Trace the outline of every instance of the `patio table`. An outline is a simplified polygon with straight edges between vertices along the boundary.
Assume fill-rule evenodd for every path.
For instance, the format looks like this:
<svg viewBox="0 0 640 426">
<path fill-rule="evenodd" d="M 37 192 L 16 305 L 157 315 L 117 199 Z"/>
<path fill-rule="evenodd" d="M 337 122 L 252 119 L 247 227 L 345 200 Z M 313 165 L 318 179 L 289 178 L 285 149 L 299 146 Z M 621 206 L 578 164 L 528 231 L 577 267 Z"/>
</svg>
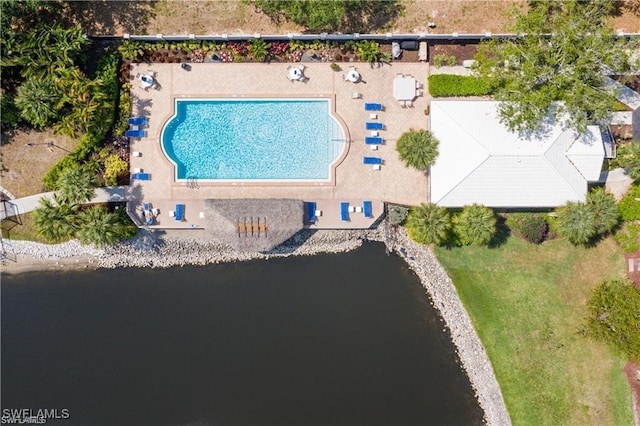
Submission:
<svg viewBox="0 0 640 426">
<path fill-rule="evenodd" d="M 404 77 L 396 77 L 393 82 L 393 95 L 396 100 L 401 101 L 412 101 L 416 96 L 416 82 L 415 78 L 406 76 Z"/>
<path fill-rule="evenodd" d="M 144 74 L 140 76 L 140 78 L 141 84 L 140 82 L 141 87 L 145 89 L 150 87 L 153 86 L 154 82 L 154 81 L 153 77 Z"/>
</svg>

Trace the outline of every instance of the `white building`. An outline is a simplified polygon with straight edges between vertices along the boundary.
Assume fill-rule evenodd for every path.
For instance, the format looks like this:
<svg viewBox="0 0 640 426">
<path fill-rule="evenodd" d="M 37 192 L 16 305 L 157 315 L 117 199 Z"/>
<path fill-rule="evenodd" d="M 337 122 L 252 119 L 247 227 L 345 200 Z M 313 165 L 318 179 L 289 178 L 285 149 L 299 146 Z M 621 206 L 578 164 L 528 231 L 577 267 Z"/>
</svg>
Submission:
<svg viewBox="0 0 640 426">
<path fill-rule="evenodd" d="M 447 101 L 433 100 L 431 104 L 431 131 L 439 141 L 439 156 L 430 171 L 431 201 L 444 207 L 460 207 L 475 203 L 498 208 L 534 208 L 555 207 L 570 201 L 584 201 L 590 182 L 598 182 L 606 149 L 598 126 L 589 126 L 585 134 L 579 135 L 571 130 L 564 130 L 561 125 L 551 123 L 544 135 L 523 136 L 510 131 L 499 122 L 497 108 L 498 103 L 494 101 Z"/>
</svg>

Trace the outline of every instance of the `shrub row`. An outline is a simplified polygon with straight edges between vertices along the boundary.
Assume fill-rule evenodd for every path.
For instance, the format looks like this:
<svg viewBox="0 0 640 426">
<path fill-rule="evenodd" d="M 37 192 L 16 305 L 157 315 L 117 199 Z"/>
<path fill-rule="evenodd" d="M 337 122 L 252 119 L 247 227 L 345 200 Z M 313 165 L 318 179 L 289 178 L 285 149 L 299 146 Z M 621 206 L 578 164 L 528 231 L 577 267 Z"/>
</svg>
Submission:
<svg viewBox="0 0 640 426">
<path fill-rule="evenodd" d="M 105 92 L 107 98 L 99 112 L 95 114 L 90 130 L 81 137 L 74 151 L 69 154 L 51 168 L 43 179 L 43 183 L 46 189 L 51 190 L 58 190 L 57 184 L 58 179 L 62 171 L 76 164 L 82 164 L 101 146 L 108 132 L 113 124 L 115 116 L 115 106 L 118 100 L 119 90 L 117 78 L 118 64 L 118 56 L 114 53 L 110 53 L 102 57 L 97 66 L 96 78 L 102 80 L 101 90 Z"/>
<path fill-rule="evenodd" d="M 626 221 L 640 220 L 640 184 L 635 184 L 631 186 L 629 191 L 623 198 L 619 203 L 619 210 L 623 220 Z"/>
<path fill-rule="evenodd" d="M 506 224 L 508 228 L 517 236 L 533 244 L 540 244 L 547 238 L 549 231 L 549 226 L 544 215 L 539 213 L 512 213 L 507 216 Z"/>
<path fill-rule="evenodd" d="M 435 74 L 430 76 L 428 80 L 429 84 L 429 92 L 434 97 L 478 96 L 485 96 L 492 94 L 492 87 L 486 79 L 473 76 L 466 76 L 443 74 Z"/>
</svg>

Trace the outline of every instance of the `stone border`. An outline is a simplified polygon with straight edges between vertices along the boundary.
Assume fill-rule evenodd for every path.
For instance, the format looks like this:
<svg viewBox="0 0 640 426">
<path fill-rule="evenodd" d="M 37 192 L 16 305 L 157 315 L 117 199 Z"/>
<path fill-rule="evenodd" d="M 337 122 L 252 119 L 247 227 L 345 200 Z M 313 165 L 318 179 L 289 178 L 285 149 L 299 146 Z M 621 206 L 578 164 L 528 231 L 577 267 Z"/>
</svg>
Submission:
<svg viewBox="0 0 640 426">
<path fill-rule="evenodd" d="M 16 255 L 26 256 L 37 259 L 48 259 L 52 262 L 76 257 L 83 257 L 83 261 L 102 268 L 133 267 L 147 267 L 158 268 L 187 265 L 203 265 L 207 264 L 303 255 L 311 255 L 329 252 L 336 253 L 354 250 L 366 240 L 384 242 L 388 249 L 399 254 L 419 277 L 434 306 L 439 312 L 448 328 L 462 366 L 465 371 L 484 414 L 484 422 L 489 425 L 511 425 L 511 421 L 498 383 L 486 351 L 481 342 L 450 278 L 429 247 L 417 244 L 410 240 L 404 228 L 389 226 L 385 221 L 378 229 L 370 230 L 323 231 L 302 231 L 268 254 L 249 252 L 237 252 L 225 245 L 211 241 L 193 239 L 192 234 L 178 233 L 161 239 L 152 231 L 140 231 L 138 236 L 131 241 L 103 249 L 99 249 L 80 245 L 76 240 L 57 245 L 51 245 L 22 241 L 10 241 L 11 248 Z"/>
</svg>

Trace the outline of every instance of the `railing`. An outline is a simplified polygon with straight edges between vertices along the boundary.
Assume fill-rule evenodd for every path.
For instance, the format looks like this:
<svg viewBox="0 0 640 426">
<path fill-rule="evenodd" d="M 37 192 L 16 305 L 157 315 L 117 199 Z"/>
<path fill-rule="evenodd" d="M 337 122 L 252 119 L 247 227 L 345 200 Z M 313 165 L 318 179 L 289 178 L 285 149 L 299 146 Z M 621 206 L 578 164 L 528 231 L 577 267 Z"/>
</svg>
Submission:
<svg viewBox="0 0 640 426">
<path fill-rule="evenodd" d="M 262 35 L 258 33 L 252 34 L 221 34 L 199 35 L 194 34 L 180 35 L 171 35 L 159 34 L 147 35 L 125 34 L 121 36 L 112 35 L 108 36 L 86 36 L 95 40 L 113 40 L 126 39 L 140 41 L 214 41 L 218 42 L 233 41 L 245 41 L 255 39 L 263 39 L 267 41 L 337 41 L 342 42 L 350 40 L 372 40 L 382 42 L 405 41 L 458 42 L 466 42 L 477 43 L 484 40 L 493 39 L 512 39 L 524 36 L 519 34 L 506 33 L 494 34 L 490 32 L 471 34 L 454 32 L 449 34 L 435 34 L 423 32 L 417 33 L 389 33 L 382 34 L 361 34 L 357 33 L 349 34 L 334 33 L 306 34 L 295 33 Z M 613 34 L 617 37 L 629 39 L 640 39 L 640 33 L 626 33 L 620 30 Z"/>
</svg>

